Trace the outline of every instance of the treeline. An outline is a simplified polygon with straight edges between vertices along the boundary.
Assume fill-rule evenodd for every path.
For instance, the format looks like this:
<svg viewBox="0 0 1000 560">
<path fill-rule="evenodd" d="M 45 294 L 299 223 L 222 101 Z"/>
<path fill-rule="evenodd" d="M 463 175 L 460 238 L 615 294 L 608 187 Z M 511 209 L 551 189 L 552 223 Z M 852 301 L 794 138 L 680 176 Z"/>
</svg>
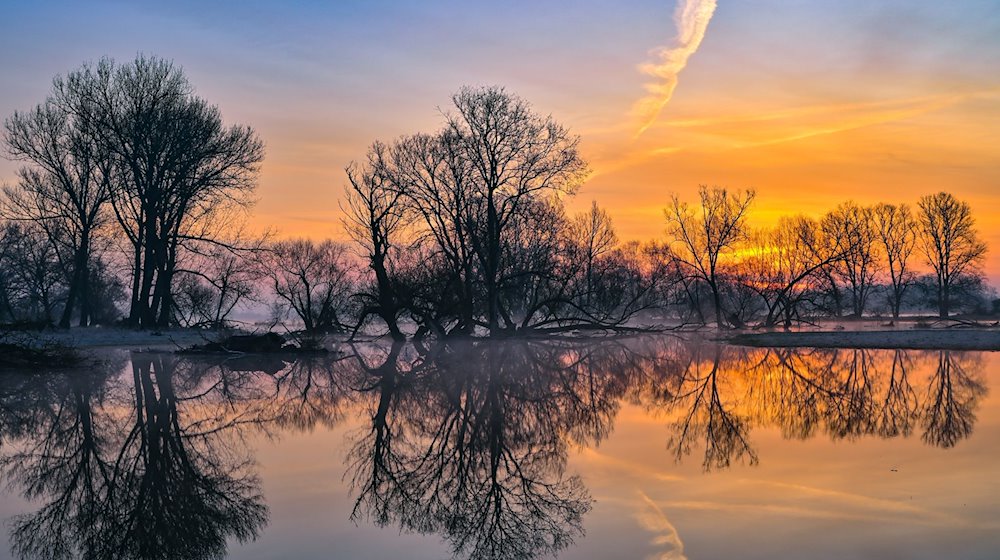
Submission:
<svg viewBox="0 0 1000 560">
<path fill-rule="evenodd" d="M 968 204 L 944 193 L 922 197 L 915 206 L 842 204 L 819 219 L 790 215 L 767 230 L 748 226 L 754 192 L 702 187 L 694 205 L 673 197 L 665 211 L 666 238 L 645 243 L 620 241 L 607 212 L 596 204 L 573 216 L 564 207 L 589 175 L 576 135 L 501 87 L 465 88 L 454 95 L 439 130 L 372 144 L 362 160 L 348 165 L 342 223 L 350 241 L 275 240 L 243 234 L 242 219 L 251 205 L 264 146 L 251 127 L 224 125 L 219 110 L 197 96 L 181 71 L 167 61 L 142 56 L 124 65 L 106 59 L 55 79 L 49 98 L 32 110 L 13 114 L 3 125 L 7 156 L 25 163 L 14 185 L 5 186 L 0 209 L 0 323 L 87 325 L 122 320 L 132 327 L 226 326 L 239 306 L 270 307 L 273 321 L 292 320 L 311 332 L 388 332 L 393 338 L 627 329 L 670 321 L 724 327 L 789 325 L 818 318 L 933 310 L 943 318 L 955 311 L 992 311 L 981 268 L 985 253 Z"/>
<path fill-rule="evenodd" d="M 689 321 L 707 323 L 707 310 L 714 311 L 714 320 L 719 327 L 757 324 L 769 327 L 824 317 L 862 317 L 872 312 L 899 317 L 902 311 L 933 312 L 943 319 L 956 310 L 975 313 L 997 313 L 997 302 L 993 291 L 984 281 L 982 266 L 988 248 L 978 235 L 970 205 L 945 192 L 922 196 L 915 205 L 879 203 L 864 207 L 848 200 L 817 219 L 802 215 L 782 216 L 772 228 L 755 229 L 747 226 L 746 217 L 754 197 L 753 191 L 734 193 L 725 189 L 700 187 L 698 205 L 691 206 L 675 198 L 666 212 L 669 233 L 673 239 L 668 251 L 678 282 L 682 285 Z"/>
<path fill-rule="evenodd" d="M 923 196 L 914 209 L 905 204 L 861 206 L 847 201 L 817 220 L 803 215 L 784 217 L 771 229 L 753 229 L 747 223 L 755 192 L 701 186 L 697 203 L 689 204 L 674 196 L 665 212 L 666 240 L 620 243 L 608 214 L 595 203 L 579 215 L 566 215 L 564 202 L 586 178 L 586 167 L 577 150 L 578 140 L 550 118 L 535 114 L 527 102 L 498 88 L 467 88 L 458 92 L 440 130 L 372 144 L 364 161 L 349 166 L 345 208 L 347 229 L 368 263 L 367 286 L 362 285 L 360 319 L 374 318 L 399 339 L 401 316 L 416 325 L 416 334 L 551 332 L 575 329 L 623 329 L 671 315 L 686 323 L 729 327 L 789 325 L 819 317 L 859 317 L 876 310 L 897 317 L 904 309 L 928 310 L 946 318 L 953 310 L 993 311 L 981 267 L 987 249 L 976 229 L 970 206 L 947 193 Z"/>
</svg>

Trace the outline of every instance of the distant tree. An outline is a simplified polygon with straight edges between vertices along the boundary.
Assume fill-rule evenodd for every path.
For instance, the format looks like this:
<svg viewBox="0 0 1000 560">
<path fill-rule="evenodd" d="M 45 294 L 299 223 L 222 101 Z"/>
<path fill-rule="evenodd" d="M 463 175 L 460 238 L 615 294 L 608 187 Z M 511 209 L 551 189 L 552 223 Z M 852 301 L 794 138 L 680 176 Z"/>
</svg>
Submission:
<svg viewBox="0 0 1000 560">
<path fill-rule="evenodd" d="M 253 266 L 254 251 L 234 252 L 223 247 L 209 246 L 207 253 L 195 256 L 183 269 L 178 269 L 179 280 L 175 288 L 174 302 L 177 319 L 182 325 L 192 327 L 224 328 L 229 325 L 231 315 L 238 307 L 254 300 L 260 275 L 258 267 Z"/>
<path fill-rule="evenodd" d="M 673 254 L 687 275 L 705 283 L 710 289 L 715 309 L 716 323 L 720 329 L 725 326 L 720 273 L 720 260 L 733 250 L 746 236 L 746 217 L 755 195 L 754 191 L 731 192 L 721 187 L 708 187 L 703 185 L 699 188 L 700 208 L 695 210 L 674 195 L 670 206 L 665 212 L 669 232 L 678 248 Z"/>
<path fill-rule="evenodd" d="M 949 193 L 943 192 L 922 197 L 918 202 L 919 246 L 935 276 L 939 316 L 946 319 L 950 310 L 952 289 L 958 279 L 969 274 L 978 274 L 978 269 L 985 257 L 987 246 L 979 237 L 969 204 L 958 200 Z"/>
<path fill-rule="evenodd" d="M 268 278 L 277 298 L 302 321 L 305 330 L 311 332 L 334 331 L 345 331 L 349 327 L 346 314 L 349 310 L 354 288 L 352 281 L 352 265 L 345 245 L 329 240 L 318 242 L 302 239 L 275 242 L 261 254 L 261 273 Z"/>
<path fill-rule="evenodd" d="M 58 267 L 54 248 L 38 225 L 31 223 L 20 224 L 7 222 L 0 232 L 0 315 L 14 322 L 28 322 L 50 325 L 54 324 L 54 318 L 65 295 L 64 277 Z"/>
<path fill-rule="evenodd" d="M 822 242 L 819 224 L 811 218 L 801 215 L 792 217 L 781 217 L 774 228 L 758 232 L 751 237 L 748 254 L 741 264 L 746 278 L 743 282 L 755 289 L 764 301 L 765 314 L 763 325 L 770 327 L 777 325 L 779 321 L 788 329 L 797 318 L 802 317 L 802 309 L 816 290 L 821 271 L 839 257 L 834 247 Z"/>
<path fill-rule="evenodd" d="M 990 300 L 994 297 L 995 291 L 987 284 L 983 275 L 978 270 L 971 273 L 961 274 L 953 279 L 948 291 L 949 305 L 949 312 L 964 313 L 987 314 L 992 310 Z M 935 309 L 940 307 L 939 299 L 940 295 L 937 284 L 937 276 L 933 272 L 915 278 L 913 284 L 915 297 L 908 298 L 920 306 Z"/>
<path fill-rule="evenodd" d="M 598 206 L 596 201 L 593 201 L 588 211 L 575 215 L 568 225 L 570 239 L 579 252 L 584 264 L 585 290 L 585 304 L 589 305 L 594 287 L 594 270 L 595 262 L 616 247 L 618 240 L 611 219 L 607 212 Z"/>
<path fill-rule="evenodd" d="M 861 318 L 874 287 L 879 265 L 879 256 L 877 250 L 878 229 L 874 222 L 873 209 L 866 207 L 861 207 L 853 202 L 845 202 L 825 215 L 821 222 L 821 227 L 838 257 L 832 261 L 832 272 L 847 288 L 851 296 L 852 316 Z"/>
<path fill-rule="evenodd" d="M 914 280 L 914 273 L 909 268 L 909 259 L 916 244 L 917 224 L 908 205 L 904 204 L 896 205 L 882 203 L 875 206 L 874 216 L 878 232 L 878 238 L 885 256 L 890 279 L 890 305 L 893 317 L 898 319 L 905 292 Z"/>
<path fill-rule="evenodd" d="M 4 122 L 4 138 L 8 154 L 14 159 L 29 164 L 19 171 L 20 182 L 3 190 L 5 195 L 0 211 L 12 220 L 32 222 L 44 232 L 66 271 L 68 292 L 59 323 L 61 327 L 69 327 L 74 310 L 79 309 L 79 324 L 84 327 L 91 322 L 93 290 L 88 283 L 94 261 L 95 237 L 107 219 L 107 203 L 110 199 L 113 170 L 113 160 L 107 146 L 100 141 L 95 99 L 90 88 L 78 88 L 72 76 L 55 78 L 49 98 L 29 111 L 16 113 Z"/>
</svg>

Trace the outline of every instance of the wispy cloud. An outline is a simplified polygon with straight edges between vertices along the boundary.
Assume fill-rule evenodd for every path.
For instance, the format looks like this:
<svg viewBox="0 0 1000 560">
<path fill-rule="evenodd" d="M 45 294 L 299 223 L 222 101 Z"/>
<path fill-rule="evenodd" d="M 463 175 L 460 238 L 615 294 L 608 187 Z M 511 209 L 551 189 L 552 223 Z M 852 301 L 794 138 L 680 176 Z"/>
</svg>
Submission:
<svg viewBox="0 0 1000 560">
<path fill-rule="evenodd" d="M 684 552 L 684 544 L 676 529 L 659 506 L 642 491 L 638 491 L 642 504 L 641 508 L 636 514 L 636 518 L 643 527 L 656 535 L 652 542 L 663 549 L 650 556 L 650 560 L 686 560 L 687 558 Z"/>
<path fill-rule="evenodd" d="M 717 153 L 783 144 L 820 136 L 830 135 L 890 123 L 903 121 L 975 100 L 1000 98 L 1000 89 L 993 89 L 849 103 L 821 104 L 783 108 L 738 114 L 699 116 L 659 121 L 651 125 L 641 144 L 617 144 L 627 149 L 600 154 L 593 159 L 594 172 L 592 178 L 641 164 L 651 159 L 683 152 Z"/>
<path fill-rule="evenodd" d="M 596 466 L 621 472 L 626 472 L 630 474 L 650 478 L 661 481 L 676 482 L 685 480 L 685 477 L 679 475 L 663 472 L 655 469 L 651 467 L 646 463 L 625 460 L 611 455 L 601 453 L 594 449 L 587 448 L 580 451 L 580 455 L 588 461 Z"/>
<path fill-rule="evenodd" d="M 910 110 L 925 111 L 949 105 L 967 99 L 996 93 L 990 89 L 976 92 L 941 94 L 899 99 L 887 99 L 863 102 L 828 104 L 823 104 L 784 108 L 771 111 L 733 115 L 714 115 L 703 117 L 680 119 L 672 119 L 658 124 L 656 128 L 684 128 L 703 127 L 772 121 L 807 119 L 818 116 L 841 115 L 848 113 L 860 113 L 875 114 L 886 112 L 891 115 L 900 110 Z"/>
<path fill-rule="evenodd" d="M 678 32 L 674 45 L 655 50 L 656 60 L 640 65 L 639 71 L 658 79 L 645 85 L 648 94 L 636 102 L 632 111 L 640 119 L 640 126 L 636 135 L 641 135 L 656 119 L 665 105 L 669 102 L 678 83 L 678 75 L 684 69 L 690 56 L 699 48 L 710 20 L 716 8 L 716 0 L 679 0 L 673 17 Z"/>
</svg>

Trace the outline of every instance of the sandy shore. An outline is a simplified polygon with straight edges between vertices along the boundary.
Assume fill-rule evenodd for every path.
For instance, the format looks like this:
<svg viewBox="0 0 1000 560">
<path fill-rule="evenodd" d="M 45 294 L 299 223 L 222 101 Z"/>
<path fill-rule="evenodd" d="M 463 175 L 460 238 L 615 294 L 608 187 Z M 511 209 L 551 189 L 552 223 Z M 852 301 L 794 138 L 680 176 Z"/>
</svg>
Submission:
<svg viewBox="0 0 1000 560">
<path fill-rule="evenodd" d="M 800 347 L 845 348 L 910 349 L 975 350 L 1000 351 L 1000 330 L 994 329 L 955 328 L 957 329 L 930 329 L 867 331 L 774 332 L 738 334 L 726 340 L 730 343 L 736 345 L 760 347 Z"/>
</svg>

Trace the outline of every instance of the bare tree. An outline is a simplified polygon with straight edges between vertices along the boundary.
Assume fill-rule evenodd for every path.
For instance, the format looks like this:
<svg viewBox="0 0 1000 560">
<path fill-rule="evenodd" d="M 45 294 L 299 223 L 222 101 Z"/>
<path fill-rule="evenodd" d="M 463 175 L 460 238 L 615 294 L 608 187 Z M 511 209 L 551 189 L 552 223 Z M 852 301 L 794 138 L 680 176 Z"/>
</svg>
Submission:
<svg viewBox="0 0 1000 560">
<path fill-rule="evenodd" d="M 47 325 L 53 324 L 55 314 L 63 298 L 65 288 L 64 277 L 58 267 L 54 249 L 39 226 L 33 223 L 8 223 L 0 231 L 0 290 L 0 319 L 5 315 L 13 322 L 26 322 Z"/>
<path fill-rule="evenodd" d="M 345 331 L 348 327 L 345 314 L 350 309 L 350 300 L 354 293 L 352 278 L 352 268 L 346 245 L 328 240 L 319 243 L 303 239 L 276 242 L 261 255 L 261 272 L 269 279 L 276 296 L 301 320 L 306 331 Z"/>
<path fill-rule="evenodd" d="M 239 307 L 255 300 L 261 274 L 252 261 L 258 251 L 234 252 L 225 247 L 209 245 L 207 253 L 195 255 L 181 268 L 177 270 L 178 278 L 173 299 L 176 317 L 182 325 L 192 327 L 225 328 L 229 324 L 232 313 Z"/>
<path fill-rule="evenodd" d="M 345 222 L 352 237 L 359 242 L 375 273 L 375 294 L 365 295 L 367 312 L 382 316 L 394 337 L 399 335 L 391 324 L 403 310 L 418 324 L 417 334 L 471 334 L 482 328 L 494 336 L 533 326 L 534 322 L 552 319 L 554 311 L 568 306 L 555 243 L 565 223 L 559 194 L 573 193 L 588 172 L 577 148 L 578 139 L 549 117 L 538 116 L 526 101 L 497 87 L 463 89 L 453 96 L 454 111 L 445 115 L 446 126 L 436 133 L 407 135 L 388 145 L 374 143 L 365 164 L 348 167 L 350 183 Z M 405 252 L 395 245 L 404 236 L 408 241 Z M 416 258 L 421 262 L 407 269 L 400 265 Z"/>
<path fill-rule="evenodd" d="M 27 112 L 17 112 L 5 121 L 4 139 L 10 156 L 29 165 L 19 171 L 20 181 L 16 186 L 4 189 L 5 198 L 1 210 L 9 219 L 34 223 L 44 232 L 67 270 L 68 292 L 59 323 L 60 327 L 69 327 L 74 310 L 79 307 L 79 324 L 84 327 L 90 323 L 92 302 L 91 288 L 88 283 L 94 258 L 94 237 L 106 220 L 106 205 L 110 198 L 113 161 L 99 137 L 95 102 L 90 93 L 72 86 L 71 79 L 57 77 L 54 81 L 52 91 L 46 101 Z"/>
<path fill-rule="evenodd" d="M 917 225 L 908 205 L 904 204 L 896 205 L 883 203 L 874 206 L 874 216 L 882 249 L 885 256 L 891 284 L 890 305 L 893 317 L 898 319 L 904 294 L 915 279 L 913 271 L 909 269 L 909 259 L 916 244 Z"/>
<path fill-rule="evenodd" d="M 945 318 L 949 315 L 951 289 L 964 274 L 977 273 L 987 251 L 987 246 L 979 237 L 969 203 L 957 200 L 952 194 L 942 192 L 922 197 L 918 202 L 919 244 L 928 264 L 935 274 L 939 316 Z"/>
<path fill-rule="evenodd" d="M 725 324 L 720 282 L 720 260 L 734 249 L 736 245 L 746 237 L 746 216 L 755 195 L 754 191 L 731 192 L 721 187 L 708 187 L 703 185 L 699 187 L 700 212 L 673 195 L 671 207 L 665 210 L 668 230 L 679 248 L 674 254 L 685 273 L 707 284 L 711 291 L 718 327 L 723 328 Z"/>
<path fill-rule="evenodd" d="M 875 283 L 879 262 L 876 243 L 878 236 L 878 231 L 873 218 L 873 209 L 866 207 L 861 207 L 853 202 L 845 202 L 825 215 L 821 222 L 821 227 L 838 257 L 832 264 L 833 275 L 840 279 L 847 287 L 851 296 L 852 316 L 860 318 L 863 314 Z"/>
<path fill-rule="evenodd" d="M 817 289 L 817 276 L 820 270 L 829 266 L 840 254 L 830 250 L 831 246 L 821 242 L 818 223 L 812 219 L 801 215 L 792 217 L 782 217 L 773 229 L 758 232 L 752 237 L 747 257 L 741 265 L 746 269 L 744 282 L 755 289 L 764 301 L 766 315 L 762 323 L 770 328 L 781 321 L 786 329 L 801 315 L 803 305 Z"/>
<path fill-rule="evenodd" d="M 427 246 L 438 263 L 444 282 L 441 288 L 449 293 L 457 322 L 450 330 L 456 333 L 471 334 L 479 322 L 477 316 L 477 300 L 481 291 L 476 249 L 474 243 L 476 229 L 481 222 L 485 209 L 481 198 L 477 197 L 473 189 L 469 159 L 465 155 L 462 141 L 453 130 L 445 130 L 435 135 L 419 134 L 402 138 L 392 148 L 391 174 L 393 182 L 403 195 L 414 221 L 420 225 L 418 239 Z M 434 321 L 425 313 L 419 313 L 418 322 Z"/>
<path fill-rule="evenodd" d="M 580 253 L 584 263 L 585 291 L 585 304 L 589 306 L 594 287 L 594 266 L 596 261 L 609 252 L 617 245 L 618 241 L 611 219 L 607 212 L 598 206 L 596 201 L 592 201 L 590 209 L 573 217 L 568 226 L 570 239 Z"/>
<path fill-rule="evenodd" d="M 403 191 L 391 183 L 387 173 L 385 158 L 386 146 L 376 141 L 369 150 L 367 162 L 363 164 L 351 163 L 346 170 L 350 185 L 345 191 L 346 206 L 341 206 L 344 213 L 343 223 L 348 234 L 361 249 L 375 278 L 374 293 L 364 294 L 365 303 L 358 321 L 358 327 L 370 313 L 376 314 L 385 322 L 393 339 L 400 340 L 405 338 L 398 324 L 398 318 L 403 309 L 398 280 L 393 270 L 393 252 L 398 249 L 399 237 L 407 222 L 406 211 L 403 202 Z"/>
<path fill-rule="evenodd" d="M 484 223 L 471 230 L 486 292 L 486 314 L 489 331 L 494 335 L 501 333 L 501 319 L 504 313 L 500 296 L 502 247 L 503 231 L 529 199 L 559 192 L 570 193 L 575 191 L 587 174 L 587 166 L 578 151 L 578 139 L 548 116 L 537 115 L 525 100 L 497 87 L 473 88 L 465 87 L 452 97 L 456 112 L 448 116 L 447 127 L 460 142 L 463 157 L 471 167 L 470 178 L 474 194 L 485 205 Z M 503 330 L 513 328 L 514 324 L 507 324 Z"/>
<path fill-rule="evenodd" d="M 131 246 L 132 276 L 129 321 L 133 326 L 161 326 L 170 323 L 173 309 L 172 288 L 178 262 L 189 243 L 218 243 L 223 229 L 231 228 L 231 212 L 249 206 L 264 147 L 253 130 L 245 126 L 225 127 L 218 109 L 197 96 L 180 69 L 164 59 L 141 56 L 124 65 L 105 58 L 96 65 L 86 65 L 66 77 L 65 86 L 70 95 L 93 100 L 96 127 L 103 149 L 112 155 L 115 166 L 111 196 L 114 213 Z"/>
</svg>

